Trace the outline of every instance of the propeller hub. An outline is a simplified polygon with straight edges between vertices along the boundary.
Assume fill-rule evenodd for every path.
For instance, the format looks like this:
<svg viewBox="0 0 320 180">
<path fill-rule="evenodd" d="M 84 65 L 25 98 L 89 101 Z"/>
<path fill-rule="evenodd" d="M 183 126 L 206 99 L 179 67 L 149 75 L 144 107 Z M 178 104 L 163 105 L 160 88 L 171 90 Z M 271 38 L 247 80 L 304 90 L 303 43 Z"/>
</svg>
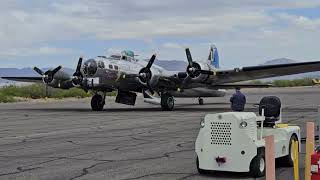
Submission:
<svg viewBox="0 0 320 180">
<path fill-rule="evenodd" d="M 141 82 L 146 83 L 149 81 L 150 81 L 151 77 L 152 77 L 152 73 L 150 69 L 146 68 L 142 68 L 139 73 L 139 78 Z"/>
<path fill-rule="evenodd" d="M 44 72 L 40 69 L 36 67 L 34 67 L 34 70 L 43 77 L 43 79 L 44 83 L 48 84 L 52 82 L 54 80 L 54 76 L 62 67 L 63 66 L 59 66 L 51 70 L 49 70 L 45 72 Z"/>
</svg>

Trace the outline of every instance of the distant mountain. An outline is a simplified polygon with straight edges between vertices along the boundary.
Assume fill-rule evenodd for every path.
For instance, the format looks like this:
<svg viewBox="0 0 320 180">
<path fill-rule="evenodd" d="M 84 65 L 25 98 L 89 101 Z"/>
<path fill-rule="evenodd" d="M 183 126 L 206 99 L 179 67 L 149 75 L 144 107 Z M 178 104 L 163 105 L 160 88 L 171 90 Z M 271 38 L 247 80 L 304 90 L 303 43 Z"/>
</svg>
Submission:
<svg viewBox="0 0 320 180">
<path fill-rule="evenodd" d="M 299 62 L 291 59 L 285 58 L 281 58 L 279 59 L 275 59 L 267 61 L 264 63 L 260 65 L 271 65 L 282 64 L 295 63 Z"/>
</svg>

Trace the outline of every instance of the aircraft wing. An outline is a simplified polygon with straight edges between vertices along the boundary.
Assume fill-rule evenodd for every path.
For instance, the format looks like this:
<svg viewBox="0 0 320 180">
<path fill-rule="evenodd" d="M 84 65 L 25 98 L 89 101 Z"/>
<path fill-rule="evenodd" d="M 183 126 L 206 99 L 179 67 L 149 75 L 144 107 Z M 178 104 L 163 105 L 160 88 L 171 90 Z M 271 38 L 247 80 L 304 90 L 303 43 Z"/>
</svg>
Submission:
<svg viewBox="0 0 320 180">
<path fill-rule="evenodd" d="M 217 84 L 231 83 L 235 82 L 251 80 L 258 79 L 280 76 L 296 74 L 309 72 L 320 71 L 320 61 L 314 61 L 312 62 L 293 63 L 289 64 L 270 65 L 258 66 L 252 66 L 240 68 L 236 68 L 232 70 L 219 70 L 213 73 L 215 75 L 211 75 L 208 80 L 212 85 Z"/>
<path fill-rule="evenodd" d="M 209 86 L 210 88 L 221 89 L 234 89 L 235 87 L 244 88 L 267 88 L 272 87 L 272 84 L 218 84 L 220 85 L 215 85 Z"/>
<path fill-rule="evenodd" d="M 3 79 L 15 81 L 24 82 L 31 82 L 38 83 L 42 83 L 43 81 L 42 77 L 0 77 Z"/>
</svg>

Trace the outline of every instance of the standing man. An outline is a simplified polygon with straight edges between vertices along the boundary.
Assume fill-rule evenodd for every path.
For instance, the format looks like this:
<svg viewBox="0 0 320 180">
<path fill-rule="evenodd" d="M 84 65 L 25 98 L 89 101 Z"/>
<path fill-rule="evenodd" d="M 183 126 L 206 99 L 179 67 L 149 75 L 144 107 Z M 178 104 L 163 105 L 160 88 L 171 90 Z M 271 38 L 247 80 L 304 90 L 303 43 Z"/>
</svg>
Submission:
<svg viewBox="0 0 320 180">
<path fill-rule="evenodd" d="M 246 102 L 246 98 L 244 94 L 240 92 L 240 87 L 236 87 L 236 92 L 234 93 L 230 99 L 231 105 L 231 109 L 234 111 L 244 111 L 244 109 Z"/>
</svg>

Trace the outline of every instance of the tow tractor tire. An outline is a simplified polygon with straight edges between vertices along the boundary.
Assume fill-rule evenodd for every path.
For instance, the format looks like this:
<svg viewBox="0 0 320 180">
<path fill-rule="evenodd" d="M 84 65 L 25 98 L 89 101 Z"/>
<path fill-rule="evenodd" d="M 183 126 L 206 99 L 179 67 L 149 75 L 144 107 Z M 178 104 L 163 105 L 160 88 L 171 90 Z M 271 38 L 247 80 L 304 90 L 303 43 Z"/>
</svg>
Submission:
<svg viewBox="0 0 320 180">
<path fill-rule="evenodd" d="M 162 110 L 167 111 L 172 111 L 174 107 L 174 97 L 167 93 L 163 93 L 165 94 L 162 94 L 161 99 L 161 106 Z"/>
<path fill-rule="evenodd" d="M 94 95 L 91 100 L 91 106 L 93 111 L 102 111 L 105 104 L 104 100 L 103 102 L 103 97 L 100 95 Z"/>
<path fill-rule="evenodd" d="M 290 139 L 289 146 L 289 151 L 288 155 L 282 158 L 281 159 L 281 163 L 283 163 L 283 165 L 289 167 L 293 167 L 294 161 L 293 156 L 294 158 L 294 154 L 293 154 L 294 152 L 292 150 L 292 141 L 298 141 L 298 138 L 294 135 L 292 135 Z M 299 147 L 299 144 L 298 145 Z"/>
<path fill-rule="evenodd" d="M 204 170 L 199 168 L 199 161 L 198 156 L 196 160 L 197 169 L 199 174 L 208 174 L 208 170 Z"/>
<path fill-rule="evenodd" d="M 259 148 L 257 152 L 257 154 L 253 159 L 250 164 L 250 172 L 251 176 L 256 178 L 257 177 L 261 177 L 265 175 L 266 166 L 265 159 L 265 149 L 263 148 Z"/>
<path fill-rule="evenodd" d="M 204 104 L 204 100 L 201 98 L 198 99 L 199 105 L 203 105 Z"/>
</svg>

